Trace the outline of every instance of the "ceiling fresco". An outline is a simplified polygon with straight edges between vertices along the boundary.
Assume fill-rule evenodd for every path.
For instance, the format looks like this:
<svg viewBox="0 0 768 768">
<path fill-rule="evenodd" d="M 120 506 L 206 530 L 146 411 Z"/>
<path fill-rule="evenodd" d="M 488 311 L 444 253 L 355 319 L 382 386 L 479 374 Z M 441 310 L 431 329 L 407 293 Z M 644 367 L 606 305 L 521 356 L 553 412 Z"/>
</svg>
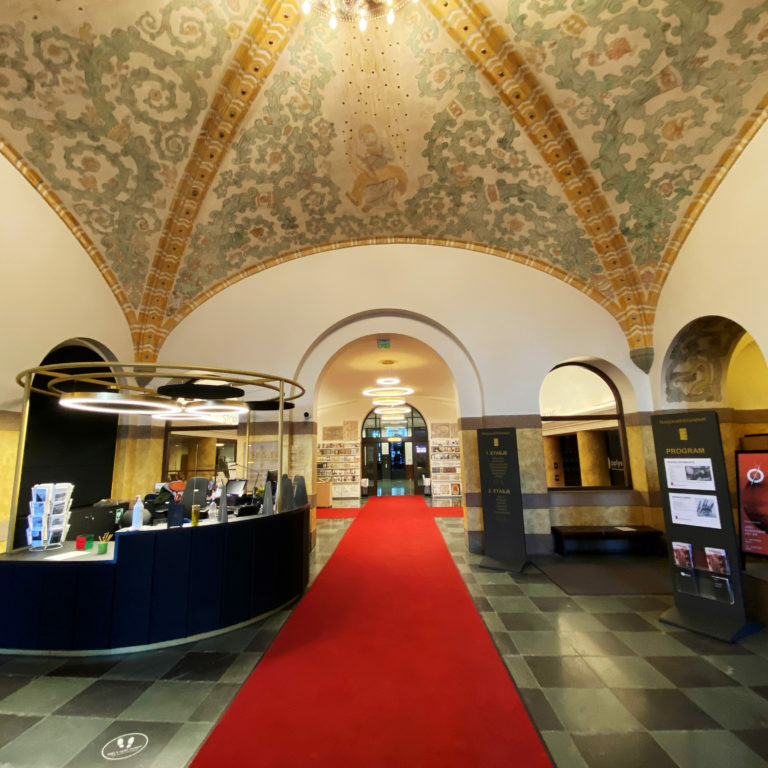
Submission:
<svg viewBox="0 0 768 768">
<path fill-rule="evenodd" d="M 530 265 L 565 280 L 603 305 L 619 321 L 638 365 L 652 345 L 653 312 L 665 275 L 707 199 L 766 116 L 768 85 L 768 2 L 685 0 L 491 0 L 488 7 L 466 0 L 422 0 L 402 8 L 393 25 L 372 23 L 364 34 L 349 24 L 331 30 L 320 16 L 304 17 L 293 0 L 182 0 L 13 2 L 6 3 L 0 30 L 0 148 L 64 219 L 109 282 L 131 325 L 138 360 L 154 360 L 166 336 L 192 309 L 236 280 L 292 258 L 340 246 L 377 242 L 442 243 L 486 251 Z"/>
</svg>

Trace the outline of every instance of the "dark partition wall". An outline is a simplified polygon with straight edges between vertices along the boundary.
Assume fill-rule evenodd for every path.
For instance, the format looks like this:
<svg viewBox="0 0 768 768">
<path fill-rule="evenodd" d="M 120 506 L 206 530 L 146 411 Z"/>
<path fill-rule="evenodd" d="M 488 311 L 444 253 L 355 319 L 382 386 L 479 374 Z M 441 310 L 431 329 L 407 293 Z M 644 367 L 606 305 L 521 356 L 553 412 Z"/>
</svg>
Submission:
<svg viewBox="0 0 768 768">
<path fill-rule="evenodd" d="M 58 398 L 32 393 L 31 398 L 13 548 L 26 546 L 26 532 L 31 487 L 37 483 L 56 482 L 70 482 L 74 484 L 73 507 L 87 506 L 103 498 L 108 498 L 111 492 L 118 423 L 118 417 L 106 414 L 80 412 L 59 407 Z M 69 362 L 105 362 L 95 351 L 83 346 L 67 346 L 55 350 L 42 361 L 42 365 Z M 38 376 L 35 380 L 35 386 L 44 385 L 44 380 Z"/>
</svg>

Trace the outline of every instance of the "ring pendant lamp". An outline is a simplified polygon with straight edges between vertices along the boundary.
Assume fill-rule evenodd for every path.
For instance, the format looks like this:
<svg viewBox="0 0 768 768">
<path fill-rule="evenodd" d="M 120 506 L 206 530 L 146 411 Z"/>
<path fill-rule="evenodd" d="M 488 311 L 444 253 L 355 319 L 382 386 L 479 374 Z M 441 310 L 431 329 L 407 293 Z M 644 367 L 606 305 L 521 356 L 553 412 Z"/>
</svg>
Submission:
<svg viewBox="0 0 768 768">
<path fill-rule="evenodd" d="M 412 388 L 403 386 L 397 387 L 376 387 L 363 390 L 362 394 L 365 396 L 374 397 L 400 397 L 412 394 L 415 392 Z"/>
<path fill-rule="evenodd" d="M 76 392 L 62 394 L 59 400 L 60 406 L 75 410 L 111 414 L 152 415 L 160 413 L 167 414 L 178 412 L 179 408 L 176 402 L 148 395 L 134 394 L 128 394 L 117 391 L 106 391 L 104 392 Z"/>
<path fill-rule="evenodd" d="M 105 360 L 48 364 L 26 369 L 17 374 L 16 381 L 24 390 L 9 522 L 9 537 L 12 541 L 15 529 L 31 397 L 32 392 L 57 398 L 63 407 L 112 415 L 151 416 L 189 421 L 192 413 L 200 420 L 218 420 L 250 412 L 247 402 L 228 399 L 242 387 L 267 391 L 269 403 L 275 402 L 281 415 L 306 393 L 305 388 L 296 381 L 275 375 L 235 369 L 162 363 L 125 362 Z M 283 418 L 278 419 L 278 442 L 277 469 L 279 478 L 283 473 Z M 250 435 L 250 415 L 246 420 L 246 446 L 244 466 L 248 466 L 248 450 Z"/>
<path fill-rule="evenodd" d="M 395 386 L 400 384 L 400 379 L 395 377 L 384 377 L 376 380 L 376 383 L 381 386 Z"/>
<path fill-rule="evenodd" d="M 406 404 L 406 400 L 399 398 L 379 398 L 372 401 L 373 406 L 379 406 L 392 407 L 401 406 Z"/>
<path fill-rule="evenodd" d="M 197 403 L 191 403 L 186 406 L 186 413 L 192 413 L 206 415 L 244 414 L 249 412 L 249 408 L 247 404 L 240 401 L 229 401 L 208 400 Z"/>
<path fill-rule="evenodd" d="M 382 416 L 387 415 L 403 415 L 411 413 L 411 408 L 407 407 L 379 407 L 374 410 L 374 414 L 375 413 Z"/>
</svg>

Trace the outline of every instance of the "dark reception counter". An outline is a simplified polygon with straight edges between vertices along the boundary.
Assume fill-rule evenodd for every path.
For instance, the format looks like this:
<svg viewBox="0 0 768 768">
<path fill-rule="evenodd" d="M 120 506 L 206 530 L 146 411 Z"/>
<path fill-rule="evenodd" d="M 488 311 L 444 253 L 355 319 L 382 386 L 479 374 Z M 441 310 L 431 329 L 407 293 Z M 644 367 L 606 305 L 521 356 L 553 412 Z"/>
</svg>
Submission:
<svg viewBox="0 0 768 768">
<path fill-rule="evenodd" d="M 244 517 L 227 523 L 118 532 L 111 556 L 79 557 L 61 550 L 0 556 L 0 650 L 59 652 L 134 650 L 162 643 L 178 642 L 238 625 L 282 607 L 301 595 L 309 580 L 309 508 L 265 516 Z"/>
</svg>

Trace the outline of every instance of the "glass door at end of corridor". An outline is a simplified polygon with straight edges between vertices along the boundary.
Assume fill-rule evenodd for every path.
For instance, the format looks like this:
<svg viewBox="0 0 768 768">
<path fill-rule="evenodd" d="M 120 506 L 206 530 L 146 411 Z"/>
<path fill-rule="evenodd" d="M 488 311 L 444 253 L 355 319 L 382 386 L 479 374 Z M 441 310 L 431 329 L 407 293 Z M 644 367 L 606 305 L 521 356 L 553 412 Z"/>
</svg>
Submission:
<svg viewBox="0 0 768 768">
<path fill-rule="evenodd" d="M 377 495 L 378 480 L 380 475 L 380 451 L 379 440 L 375 438 L 363 438 L 362 443 L 361 460 L 362 464 L 361 471 L 361 478 L 368 483 L 363 485 L 364 495 L 369 495 L 373 496 Z"/>
</svg>

